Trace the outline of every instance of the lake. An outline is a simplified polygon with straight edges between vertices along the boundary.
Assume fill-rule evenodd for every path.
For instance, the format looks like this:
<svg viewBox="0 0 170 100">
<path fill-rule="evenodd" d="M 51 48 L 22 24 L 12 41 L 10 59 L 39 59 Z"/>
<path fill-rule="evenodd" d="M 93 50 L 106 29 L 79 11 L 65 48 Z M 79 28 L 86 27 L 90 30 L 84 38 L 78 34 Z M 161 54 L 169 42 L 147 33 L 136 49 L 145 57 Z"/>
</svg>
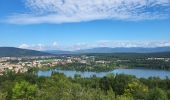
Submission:
<svg viewBox="0 0 170 100">
<path fill-rule="evenodd" d="M 144 69 L 116 69 L 112 71 L 106 72 L 90 72 L 86 71 L 86 72 L 77 71 L 63 70 L 59 70 L 55 69 L 53 70 L 49 70 L 45 71 L 39 70 L 38 72 L 38 76 L 51 76 L 52 71 L 56 72 L 63 73 L 67 76 L 70 77 L 74 77 L 75 74 L 78 74 L 82 76 L 80 77 L 92 77 L 94 75 L 97 77 L 101 77 L 105 76 L 109 74 L 122 74 L 133 75 L 139 78 L 157 77 L 160 77 L 161 79 L 165 79 L 167 75 L 170 79 L 170 71 L 160 70 Z"/>
</svg>

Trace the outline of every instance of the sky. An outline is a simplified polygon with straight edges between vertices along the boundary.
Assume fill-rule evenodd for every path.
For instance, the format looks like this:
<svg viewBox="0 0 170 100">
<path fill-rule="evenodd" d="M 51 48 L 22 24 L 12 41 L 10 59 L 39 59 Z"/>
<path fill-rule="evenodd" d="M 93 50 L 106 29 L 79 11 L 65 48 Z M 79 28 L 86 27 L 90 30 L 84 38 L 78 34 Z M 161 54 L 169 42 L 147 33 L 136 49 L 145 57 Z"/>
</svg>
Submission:
<svg viewBox="0 0 170 100">
<path fill-rule="evenodd" d="M 6 46 L 15 47 L 38 50 L 74 50 L 91 48 L 98 47 L 153 47 L 170 46 L 170 0 L 0 0 L 0 46 Z"/>
</svg>

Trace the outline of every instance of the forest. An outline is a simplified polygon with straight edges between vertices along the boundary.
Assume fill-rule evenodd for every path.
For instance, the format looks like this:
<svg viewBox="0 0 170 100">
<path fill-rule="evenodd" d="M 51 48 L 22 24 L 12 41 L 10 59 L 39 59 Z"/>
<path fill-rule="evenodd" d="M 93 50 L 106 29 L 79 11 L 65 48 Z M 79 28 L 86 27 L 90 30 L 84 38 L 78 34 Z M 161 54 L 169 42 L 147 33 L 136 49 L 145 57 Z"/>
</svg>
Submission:
<svg viewBox="0 0 170 100">
<path fill-rule="evenodd" d="M 79 57 L 84 56 L 91 57 L 91 56 L 95 58 L 95 60 L 94 61 L 90 61 L 87 63 L 83 63 L 77 62 L 65 64 L 59 64 L 55 66 L 57 69 L 68 70 L 84 71 L 88 71 L 99 72 L 111 71 L 117 68 L 138 68 L 153 69 L 170 70 L 170 53 L 168 52 L 164 52 L 160 53 L 108 53 L 84 54 L 65 55 L 65 56 L 72 57 Z M 96 63 L 96 61 L 104 61 L 109 63 Z M 152 59 L 149 59 L 150 58 Z"/>
<path fill-rule="evenodd" d="M 111 74 L 105 77 L 99 78 L 94 76 L 89 78 L 84 78 L 79 75 L 75 75 L 72 79 L 72 77 L 66 77 L 64 74 L 60 73 L 53 72 L 51 76 L 49 77 L 39 76 L 34 72 L 30 70 L 28 72 L 24 73 L 17 73 L 17 74 L 10 71 L 5 72 L 4 75 L 0 76 L 0 100 L 166 100 L 170 99 L 170 79 L 166 78 L 167 79 L 161 79 L 157 77 L 151 77 L 147 79 L 141 78 L 137 78 L 134 76 L 127 75 L 121 74 L 117 74 L 115 75 Z"/>
</svg>

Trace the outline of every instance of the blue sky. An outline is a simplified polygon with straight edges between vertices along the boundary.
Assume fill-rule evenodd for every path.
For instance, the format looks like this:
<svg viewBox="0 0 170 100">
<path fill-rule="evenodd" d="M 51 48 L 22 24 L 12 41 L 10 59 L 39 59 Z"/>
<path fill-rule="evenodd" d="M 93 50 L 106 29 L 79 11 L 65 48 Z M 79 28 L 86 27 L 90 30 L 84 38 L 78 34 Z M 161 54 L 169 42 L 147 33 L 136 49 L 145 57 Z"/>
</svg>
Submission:
<svg viewBox="0 0 170 100">
<path fill-rule="evenodd" d="M 76 0 L 78 1 L 72 0 L 32 0 L 0 0 L 0 46 L 11 46 L 31 49 L 42 50 L 50 49 L 73 50 L 97 47 L 147 47 L 166 46 L 170 46 L 170 0 Z"/>
</svg>

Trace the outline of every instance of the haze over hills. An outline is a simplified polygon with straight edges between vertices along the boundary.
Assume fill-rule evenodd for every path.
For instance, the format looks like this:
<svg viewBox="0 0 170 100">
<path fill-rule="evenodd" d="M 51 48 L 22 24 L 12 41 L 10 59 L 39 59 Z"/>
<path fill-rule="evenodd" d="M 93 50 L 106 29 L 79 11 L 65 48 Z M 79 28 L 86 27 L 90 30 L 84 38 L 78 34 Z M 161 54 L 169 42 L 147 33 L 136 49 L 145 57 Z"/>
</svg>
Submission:
<svg viewBox="0 0 170 100">
<path fill-rule="evenodd" d="M 170 47 L 158 47 L 152 48 L 136 47 L 128 47 L 130 48 L 124 47 L 113 48 L 105 47 L 99 47 L 97 48 L 85 49 L 72 51 L 68 51 L 54 50 L 49 50 L 44 52 L 46 52 L 54 54 L 72 54 L 87 53 L 148 53 L 163 52 L 170 52 Z"/>
<path fill-rule="evenodd" d="M 12 47 L 0 47 L 0 57 L 19 56 L 48 56 L 58 54 L 74 54 L 91 53 L 151 53 L 166 52 L 170 52 L 170 47 L 164 47 L 148 48 L 137 47 L 125 48 L 126 47 L 116 48 L 102 47 L 87 49 L 78 50 L 74 51 L 70 51 L 54 50 L 40 51 L 24 49 Z"/>
<path fill-rule="evenodd" d="M 48 56 L 52 55 L 52 54 L 40 51 L 33 50 L 23 49 L 12 47 L 0 47 L 0 57 L 9 57 L 24 56 Z"/>
<path fill-rule="evenodd" d="M 43 51 L 45 52 L 53 54 L 73 54 L 74 52 L 73 51 L 69 51 L 59 50 L 45 50 L 47 51 Z"/>
<path fill-rule="evenodd" d="M 129 48 L 125 47 L 120 47 L 114 48 L 102 47 L 98 47 L 100 48 L 95 48 L 83 50 L 79 50 L 75 52 L 86 53 L 123 53 L 121 52 L 130 53 L 147 53 L 162 52 L 166 52 L 170 51 L 170 47 L 159 47 L 151 48 L 137 47 L 127 47 Z"/>
</svg>

